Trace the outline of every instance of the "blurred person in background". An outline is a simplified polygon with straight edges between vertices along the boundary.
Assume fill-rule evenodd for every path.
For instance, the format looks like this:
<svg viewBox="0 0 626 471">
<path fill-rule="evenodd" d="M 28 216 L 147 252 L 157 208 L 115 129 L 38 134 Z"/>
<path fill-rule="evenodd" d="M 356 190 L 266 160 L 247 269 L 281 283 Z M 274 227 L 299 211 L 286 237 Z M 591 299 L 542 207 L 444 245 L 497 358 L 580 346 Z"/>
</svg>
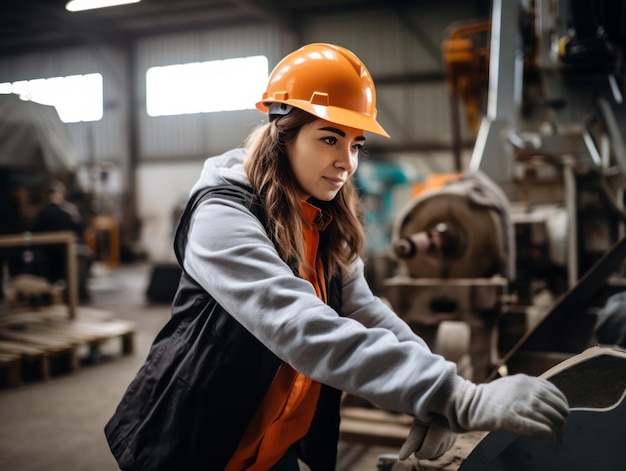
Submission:
<svg viewBox="0 0 626 471">
<path fill-rule="evenodd" d="M 76 205 L 66 199 L 66 187 L 62 182 L 55 180 L 49 184 L 47 191 L 48 200 L 37 213 L 33 221 L 30 229 L 32 233 L 63 231 L 72 231 L 76 237 L 76 252 L 78 259 L 79 295 L 82 301 L 89 299 L 87 283 L 89 268 L 89 259 L 88 250 L 84 242 L 84 230 L 83 219 Z M 50 244 L 37 247 L 36 252 L 41 256 L 42 274 L 51 284 L 67 282 L 67 256 L 65 244 Z"/>
</svg>

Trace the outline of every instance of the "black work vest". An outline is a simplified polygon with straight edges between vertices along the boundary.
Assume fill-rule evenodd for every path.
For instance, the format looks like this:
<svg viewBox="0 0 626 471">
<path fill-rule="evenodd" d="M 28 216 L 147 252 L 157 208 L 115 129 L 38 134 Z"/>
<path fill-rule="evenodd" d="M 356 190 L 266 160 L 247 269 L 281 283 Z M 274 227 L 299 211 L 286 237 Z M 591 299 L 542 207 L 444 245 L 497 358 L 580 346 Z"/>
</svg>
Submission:
<svg viewBox="0 0 626 471">
<path fill-rule="evenodd" d="M 169 471 L 180 469 L 191 471 L 223 470 L 232 456 L 279 369 L 282 362 L 232 317 L 183 269 L 173 304 L 171 318 L 154 340 L 146 360 L 129 386 L 115 412 L 105 427 L 105 434 L 112 452 L 123 471 Z M 314 471 L 327 471 L 335 468 L 339 427 L 339 406 L 341 392 L 323 384 L 314 418 L 308 434 L 298 444 L 299 457 Z M 261 206 L 248 187 L 233 183 L 199 191 L 189 201 L 177 229 L 174 248 L 179 263 L 182 268 L 191 215 L 199 203 L 210 197 L 224 198 L 241 203 L 265 225 L 265 216 Z M 337 277 L 330 280 L 327 290 L 330 305 L 339 313 L 341 305 L 341 280 Z"/>
</svg>

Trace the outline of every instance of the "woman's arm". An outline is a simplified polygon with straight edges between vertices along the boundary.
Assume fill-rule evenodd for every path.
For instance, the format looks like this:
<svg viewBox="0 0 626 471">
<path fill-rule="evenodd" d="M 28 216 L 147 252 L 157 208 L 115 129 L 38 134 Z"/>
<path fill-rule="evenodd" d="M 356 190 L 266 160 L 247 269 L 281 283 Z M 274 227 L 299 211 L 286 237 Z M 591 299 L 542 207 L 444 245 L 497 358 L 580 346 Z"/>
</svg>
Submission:
<svg viewBox="0 0 626 471">
<path fill-rule="evenodd" d="M 375 315 L 369 317 L 364 314 L 363 301 L 354 301 L 360 293 L 369 298 L 372 292 L 363 288 L 358 276 L 345 280 L 348 292 L 343 294 L 350 316 L 342 317 L 319 299 L 310 283 L 293 275 L 292 271 L 279 257 L 261 224 L 245 207 L 232 202 L 213 198 L 200 205 L 192 222 L 185 257 L 185 269 L 199 283 L 240 323 L 280 358 L 308 377 L 365 398 L 387 409 L 408 413 L 428 419 L 427 405 L 443 383 L 455 375 L 456 366 L 442 357 L 431 353 L 401 321 L 378 300 Z M 369 325 L 361 323 L 367 318 Z"/>
<path fill-rule="evenodd" d="M 355 319 L 367 327 L 378 327 L 387 329 L 393 332 L 400 341 L 408 340 L 417 342 L 428 348 L 423 339 L 414 333 L 412 329 L 386 304 L 378 297 L 374 295 L 364 275 L 364 265 L 362 259 L 357 259 L 352 266 L 352 272 L 343 274 L 342 315 Z"/>
<path fill-rule="evenodd" d="M 243 206 L 212 198 L 201 205 L 191 227 L 185 258 L 185 269 L 238 321 L 277 356 L 308 377 L 361 397 L 386 409 L 410 414 L 423 424 L 439 416 L 451 430 L 507 430 L 534 436 L 543 436 L 561 428 L 568 412 L 567 399 L 554 385 L 543 379 L 519 375 L 504 377 L 487 384 L 475 384 L 458 376 L 455 364 L 432 352 L 387 317 L 372 316 L 358 300 L 359 293 L 367 297 L 358 278 L 347 279 L 348 293 L 347 307 L 353 317 L 342 317 L 317 297 L 310 283 L 295 276 L 278 255 L 258 220 Z M 367 319 L 369 327 L 355 319 Z"/>
</svg>

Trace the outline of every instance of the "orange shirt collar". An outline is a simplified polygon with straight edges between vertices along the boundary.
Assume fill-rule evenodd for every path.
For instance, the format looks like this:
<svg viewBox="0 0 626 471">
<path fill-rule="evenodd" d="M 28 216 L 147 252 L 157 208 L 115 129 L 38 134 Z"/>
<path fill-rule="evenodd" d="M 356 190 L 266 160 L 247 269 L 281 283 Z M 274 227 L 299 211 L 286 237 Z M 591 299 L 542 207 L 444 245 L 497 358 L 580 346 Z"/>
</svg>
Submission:
<svg viewBox="0 0 626 471">
<path fill-rule="evenodd" d="M 300 203 L 303 221 L 307 224 L 312 226 L 319 231 L 322 231 L 326 229 L 332 220 L 332 216 L 326 213 L 322 210 L 316 206 L 312 204 L 307 201 L 301 200 Z"/>
</svg>

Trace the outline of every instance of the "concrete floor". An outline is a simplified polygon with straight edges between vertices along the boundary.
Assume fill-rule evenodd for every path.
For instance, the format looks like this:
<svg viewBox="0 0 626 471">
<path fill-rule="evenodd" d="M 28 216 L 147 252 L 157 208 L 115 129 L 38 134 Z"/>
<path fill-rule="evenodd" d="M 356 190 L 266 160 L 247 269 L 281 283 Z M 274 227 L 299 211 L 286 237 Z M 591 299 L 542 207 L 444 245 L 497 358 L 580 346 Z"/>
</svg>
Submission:
<svg viewBox="0 0 626 471">
<path fill-rule="evenodd" d="M 2 469 L 16 471 L 115 471 L 117 467 L 104 438 L 103 429 L 128 384 L 145 358 L 154 337 L 169 316 L 169 306 L 148 304 L 145 295 L 150 277 L 151 267 L 145 263 L 121 267 L 92 278 L 92 298 L 88 305 L 114 313 L 116 318 L 134 321 L 137 326 L 135 337 L 135 353 L 122 357 L 120 339 L 113 339 L 102 347 L 104 357 L 96 364 L 82 367 L 72 373 L 53 376 L 50 380 L 35 382 L 19 387 L 0 389 L 0 461 Z M 350 443 L 339 443 L 339 460 L 337 471 L 376 471 L 379 454 L 397 453 L 397 449 Z"/>
</svg>

